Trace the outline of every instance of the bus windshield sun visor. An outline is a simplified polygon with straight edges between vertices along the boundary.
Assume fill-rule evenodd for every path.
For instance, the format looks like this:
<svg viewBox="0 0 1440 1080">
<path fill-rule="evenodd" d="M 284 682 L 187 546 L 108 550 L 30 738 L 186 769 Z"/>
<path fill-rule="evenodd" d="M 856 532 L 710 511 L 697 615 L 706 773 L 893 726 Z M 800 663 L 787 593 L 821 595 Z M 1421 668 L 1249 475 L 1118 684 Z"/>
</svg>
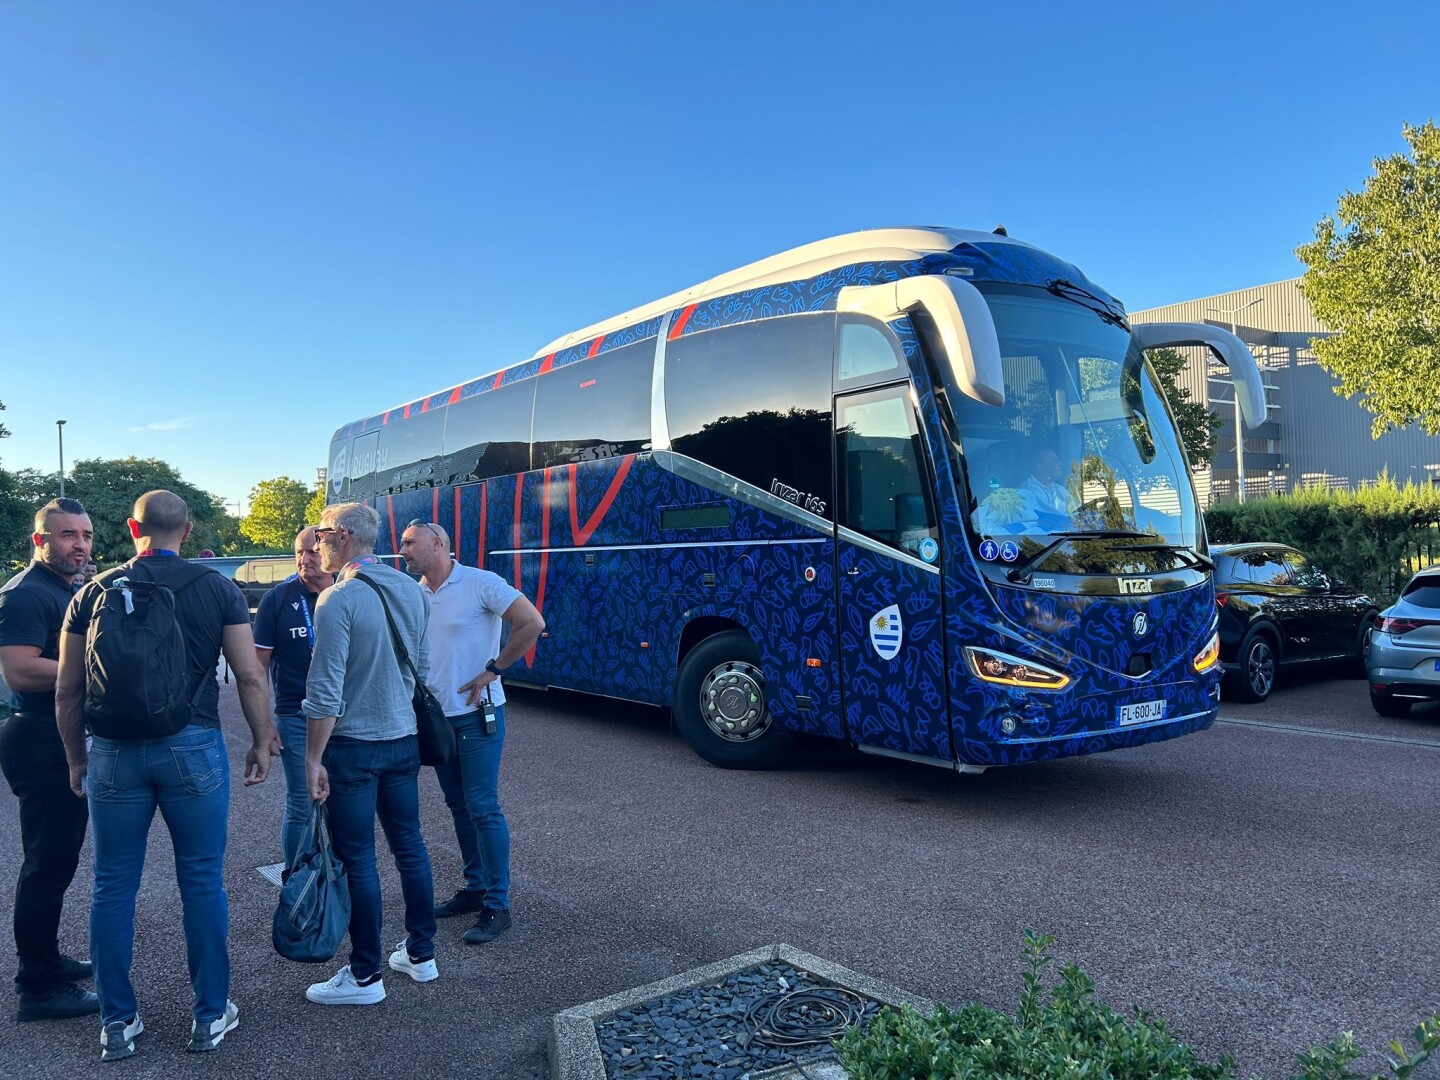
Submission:
<svg viewBox="0 0 1440 1080">
<path fill-rule="evenodd" d="M 837 311 L 865 314 L 887 323 L 907 313 L 922 315 L 916 326 L 931 342 L 960 392 L 984 404 L 1000 406 L 1005 403 L 1005 388 L 998 335 L 990 308 L 979 291 L 966 280 L 947 276 L 926 275 L 873 286 L 848 286 L 839 291 Z"/>
<path fill-rule="evenodd" d="M 1137 324 L 1131 331 L 1142 351 L 1190 345 L 1204 345 L 1211 349 L 1229 369 L 1247 428 L 1254 429 L 1265 423 L 1267 416 L 1267 402 L 1259 367 L 1248 347 L 1238 337 L 1227 330 L 1208 324 L 1178 323 Z"/>
</svg>

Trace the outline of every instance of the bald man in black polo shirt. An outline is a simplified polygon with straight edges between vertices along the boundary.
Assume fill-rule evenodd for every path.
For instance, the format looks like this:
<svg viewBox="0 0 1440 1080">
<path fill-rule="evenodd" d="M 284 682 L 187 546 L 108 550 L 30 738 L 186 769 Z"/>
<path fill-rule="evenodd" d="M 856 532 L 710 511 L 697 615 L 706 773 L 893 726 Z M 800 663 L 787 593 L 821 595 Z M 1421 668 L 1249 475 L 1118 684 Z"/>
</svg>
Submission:
<svg viewBox="0 0 1440 1080">
<path fill-rule="evenodd" d="M 19 966 L 15 981 L 19 1000 L 18 1021 L 63 1018 L 98 1013 L 98 997 L 74 984 L 91 976 L 91 965 L 59 954 L 58 929 L 64 895 L 75 873 L 88 819 L 86 802 L 71 794 L 67 762 L 55 719 L 55 689 L 62 618 L 72 595 L 72 581 L 90 561 L 93 534 L 90 519 L 78 500 L 59 498 L 45 505 L 36 515 L 32 540 L 36 552 L 31 566 L 0 588 L 0 670 L 11 690 L 13 715 L 0 723 L 0 767 L 19 801 L 23 861 L 15 893 L 14 930 Z"/>
</svg>

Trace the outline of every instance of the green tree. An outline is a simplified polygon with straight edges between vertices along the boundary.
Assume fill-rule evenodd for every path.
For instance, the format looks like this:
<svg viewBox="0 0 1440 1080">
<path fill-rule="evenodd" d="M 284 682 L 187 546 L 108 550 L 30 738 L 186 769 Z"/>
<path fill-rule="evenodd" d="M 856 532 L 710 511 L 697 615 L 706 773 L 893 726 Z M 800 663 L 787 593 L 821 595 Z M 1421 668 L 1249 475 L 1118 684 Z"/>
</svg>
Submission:
<svg viewBox="0 0 1440 1080">
<path fill-rule="evenodd" d="M 1317 317 L 1337 334 L 1313 343 L 1320 364 L 1339 379 L 1334 392 L 1346 397 L 1359 395 L 1363 406 L 1373 414 L 1372 434 L 1377 437 L 1388 428 L 1417 424 L 1428 434 L 1440 434 L 1440 130 L 1432 120 L 1419 127 L 1403 127 L 1410 151 L 1374 161 L 1374 173 L 1360 193 L 1347 192 L 1340 197 L 1336 215 L 1321 220 L 1315 227 L 1315 240 L 1296 249 L 1307 269 L 1300 287 Z"/>
<path fill-rule="evenodd" d="M 180 554 L 193 557 L 203 549 L 222 551 L 228 515 L 219 496 L 204 491 L 185 481 L 171 465 L 160 460 L 130 457 L 123 459 L 86 459 L 76 462 L 67 478 L 67 494 L 85 503 L 95 529 L 94 551 L 96 560 L 102 567 L 117 564 L 133 556 L 134 548 L 125 523 L 139 495 L 154 489 L 168 489 L 186 500 L 193 529 Z"/>
<path fill-rule="evenodd" d="M 305 523 L 312 525 L 319 523 L 321 513 L 326 505 L 326 488 L 322 485 L 317 487 L 310 500 L 305 513 Z"/>
<path fill-rule="evenodd" d="M 1192 394 L 1190 390 L 1179 385 L 1177 378 L 1186 365 L 1185 357 L 1175 349 L 1164 348 L 1150 351 L 1146 354 L 1175 417 L 1180 435 L 1192 467 L 1203 467 L 1212 461 L 1217 441 L 1217 433 L 1221 425 L 1220 419 L 1202 403 L 1191 400 Z"/>
<path fill-rule="evenodd" d="M 306 522 L 307 507 L 311 499 L 311 492 L 303 483 L 285 476 L 259 482 L 252 490 L 250 496 L 250 512 L 240 523 L 240 533 L 257 544 L 282 551 L 290 550 L 296 533 Z"/>
<path fill-rule="evenodd" d="M 30 510 L 24 498 L 18 478 L 0 466 L 0 583 L 8 577 L 14 563 L 28 559 Z M 0 440 L 11 434 L 4 425 L 0 423 Z M 0 401 L 0 411 L 4 411 L 5 405 Z M 19 543 L 23 535 L 25 544 Z"/>
</svg>

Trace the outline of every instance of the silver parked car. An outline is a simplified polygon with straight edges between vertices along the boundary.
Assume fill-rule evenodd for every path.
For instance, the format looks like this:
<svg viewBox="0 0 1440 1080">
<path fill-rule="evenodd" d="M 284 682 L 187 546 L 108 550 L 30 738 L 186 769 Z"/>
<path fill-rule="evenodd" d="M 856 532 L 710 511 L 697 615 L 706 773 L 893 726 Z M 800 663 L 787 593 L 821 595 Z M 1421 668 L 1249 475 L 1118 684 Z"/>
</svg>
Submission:
<svg viewBox="0 0 1440 1080">
<path fill-rule="evenodd" d="M 1417 573 L 1405 587 L 1396 603 L 1380 614 L 1371 633 L 1367 669 L 1372 705 L 1379 714 L 1389 717 L 1405 717 L 1415 701 L 1440 700 L 1440 564 Z"/>
</svg>

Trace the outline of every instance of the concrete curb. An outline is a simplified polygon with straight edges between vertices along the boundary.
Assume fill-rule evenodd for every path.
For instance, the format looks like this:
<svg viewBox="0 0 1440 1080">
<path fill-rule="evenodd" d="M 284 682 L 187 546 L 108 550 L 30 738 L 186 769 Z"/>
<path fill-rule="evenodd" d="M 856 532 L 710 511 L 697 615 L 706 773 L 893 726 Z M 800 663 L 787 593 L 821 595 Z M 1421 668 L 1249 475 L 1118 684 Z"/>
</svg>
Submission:
<svg viewBox="0 0 1440 1080">
<path fill-rule="evenodd" d="M 782 961 L 836 985 L 852 990 L 880 1003 L 898 1008 L 907 1004 L 928 1017 L 937 1003 L 782 943 L 745 952 L 711 964 L 562 1011 L 554 1016 L 548 1046 L 551 1080 L 606 1080 L 607 1074 L 596 1034 L 596 1024 L 652 999 L 721 980 L 737 972 L 772 961 Z M 784 1067 L 755 1074 L 774 1080 L 800 1076 L 794 1070 Z M 843 1070 L 824 1074 L 841 1078 Z"/>
</svg>

